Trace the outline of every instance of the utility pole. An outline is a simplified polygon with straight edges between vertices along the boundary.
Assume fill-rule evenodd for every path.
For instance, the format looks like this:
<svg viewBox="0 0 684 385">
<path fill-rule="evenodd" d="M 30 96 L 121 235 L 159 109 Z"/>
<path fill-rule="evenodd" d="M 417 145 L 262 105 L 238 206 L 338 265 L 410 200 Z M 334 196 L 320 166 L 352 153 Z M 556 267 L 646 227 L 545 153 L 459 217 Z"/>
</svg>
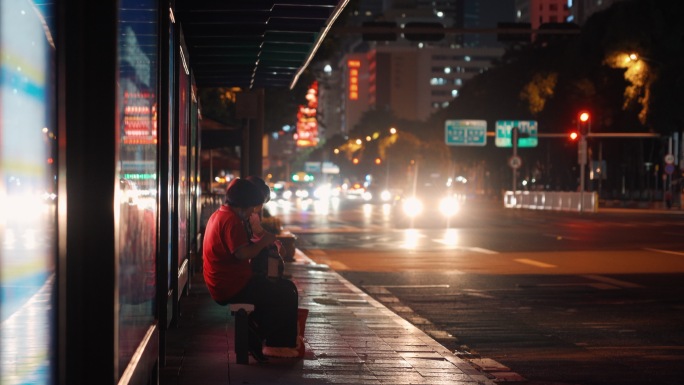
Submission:
<svg viewBox="0 0 684 385">
<path fill-rule="evenodd" d="M 517 153 L 518 145 L 518 141 L 520 137 L 528 137 L 530 134 L 526 133 L 521 134 L 519 127 L 513 127 L 511 131 L 513 154 L 509 160 L 509 166 L 512 170 L 512 190 L 513 192 L 517 191 L 517 171 L 520 167 L 522 163 L 520 158 Z"/>
<path fill-rule="evenodd" d="M 578 148 L 578 164 L 580 167 L 580 195 L 579 210 L 581 214 L 584 209 L 585 172 L 587 161 L 587 137 L 590 133 L 591 129 L 591 124 L 590 113 L 584 111 L 579 114 L 579 118 L 577 122 L 578 126 L 579 139 Z"/>
<path fill-rule="evenodd" d="M 519 129 L 518 127 L 512 127 L 512 138 L 513 158 L 511 159 L 516 159 L 518 155 L 517 154 L 518 143 Z M 517 167 L 512 167 L 512 190 L 514 194 L 517 190 Z"/>
</svg>

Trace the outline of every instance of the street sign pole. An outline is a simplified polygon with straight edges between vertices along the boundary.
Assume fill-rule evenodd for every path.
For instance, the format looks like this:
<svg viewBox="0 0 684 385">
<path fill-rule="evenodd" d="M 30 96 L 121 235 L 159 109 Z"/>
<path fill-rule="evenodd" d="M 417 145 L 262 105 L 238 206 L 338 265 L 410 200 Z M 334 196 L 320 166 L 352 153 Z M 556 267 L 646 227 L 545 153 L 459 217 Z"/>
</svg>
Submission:
<svg viewBox="0 0 684 385">
<path fill-rule="evenodd" d="M 580 140 L 578 144 L 578 164 L 580 167 L 580 203 L 579 210 L 582 214 L 584 207 L 584 201 L 585 179 L 585 171 L 587 160 L 587 141 L 585 135 L 580 135 Z"/>
<path fill-rule="evenodd" d="M 518 127 L 513 127 L 511 132 L 512 136 L 512 140 L 513 156 L 515 158 L 517 157 L 518 137 L 519 131 Z M 512 176 L 513 186 L 512 190 L 514 194 L 517 190 L 517 168 L 513 167 L 512 170 Z"/>
</svg>

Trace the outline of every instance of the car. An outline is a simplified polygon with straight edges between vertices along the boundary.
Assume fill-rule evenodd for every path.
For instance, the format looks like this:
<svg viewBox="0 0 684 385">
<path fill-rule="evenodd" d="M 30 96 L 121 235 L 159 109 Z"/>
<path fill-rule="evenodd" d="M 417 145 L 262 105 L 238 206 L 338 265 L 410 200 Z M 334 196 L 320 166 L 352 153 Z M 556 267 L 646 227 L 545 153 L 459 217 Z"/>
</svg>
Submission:
<svg viewBox="0 0 684 385">
<path fill-rule="evenodd" d="M 271 185 L 271 201 L 283 200 L 287 201 L 293 198 L 294 194 L 291 184 L 283 181 L 277 181 Z"/>
<path fill-rule="evenodd" d="M 465 202 L 465 196 L 457 191 L 445 182 L 433 181 L 428 181 L 421 183 L 417 183 L 416 187 L 401 197 L 400 203 L 397 208 L 398 221 L 395 222 L 400 226 L 405 227 L 436 227 L 449 226 L 456 221 L 461 210 Z"/>
<path fill-rule="evenodd" d="M 370 203 L 383 204 L 393 204 L 400 200 L 402 193 L 400 189 L 390 188 L 374 184 L 366 188 L 364 195 L 364 200 Z"/>
<path fill-rule="evenodd" d="M 343 197 L 347 200 L 362 201 L 366 201 L 368 196 L 366 193 L 366 189 L 362 184 L 357 182 L 349 185 L 343 185 L 342 187 Z"/>
</svg>

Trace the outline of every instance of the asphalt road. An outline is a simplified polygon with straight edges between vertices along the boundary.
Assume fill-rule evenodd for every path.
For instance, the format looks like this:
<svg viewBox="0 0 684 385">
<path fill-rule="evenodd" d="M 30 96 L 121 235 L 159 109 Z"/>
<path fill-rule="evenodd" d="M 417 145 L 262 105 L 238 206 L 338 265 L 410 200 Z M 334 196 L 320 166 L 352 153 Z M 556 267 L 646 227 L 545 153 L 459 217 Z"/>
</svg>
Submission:
<svg viewBox="0 0 684 385">
<path fill-rule="evenodd" d="M 319 263 L 326 263 L 400 315 L 423 329 L 444 345 L 463 357 L 491 359 L 527 380 L 527 384 L 684 384 L 684 239 L 684 215 L 678 212 L 608 211 L 592 214 L 507 210 L 494 202 L 472 202 L 450 229 L 435 227 L 397 230 L 391 211 L 378 206 L 353 204 L 319 211 L 311 207 L 303 211 L 295 208 L 279 214 L 287 227 L 298 235 L 298 246 Z"/>
</svg>

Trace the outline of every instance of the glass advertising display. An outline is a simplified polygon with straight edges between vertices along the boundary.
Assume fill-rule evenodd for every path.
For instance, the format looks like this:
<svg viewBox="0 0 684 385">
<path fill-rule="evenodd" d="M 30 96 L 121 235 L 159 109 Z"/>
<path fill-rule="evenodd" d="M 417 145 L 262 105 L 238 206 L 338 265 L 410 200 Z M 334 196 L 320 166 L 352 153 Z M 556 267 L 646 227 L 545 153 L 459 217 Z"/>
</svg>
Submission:
<svg viewBox="0 0 684 385">
<path fill-rule="evenodd" d="M 168 82 L 167 87 L 168 91 L 167 110 L 168 110 L 167 119 L 168 132 L 166 133 L 167 141 L 166 145 L 169 156 L 167 158 L 167 176 L 166 174 L 167 191 L 166 202 L 173 202 L 174 187 L 175 183 L 173 161 L 174 148 L 177 142 L 173 134 L 174 132 L 175 91 L 174 93 L 176 82 L 175 67 L 175 19 L 172 10 L 169 15 L 170 20 L 168 34 L 169 32 L 168 49 Z M 173 241 L 174 237 L 173 230 L 173 215 L 167 215 L 166 238 L 167 240 L 166 245 L 167 249 L 165 254 L 167 267 L 167 290 L 171 289 L 172 275 L 178 272 L 172 272 L 171 265 L 173 254 Z M 173 212 L 173 207 L 169 207 L 169 212 Z"/>
<path fill-rule="evenodd" d="M 178 144 L 179 148 L 178 165 L 179 170 L 178 177 L 178 200 L 177 204 L 178 220 L 178 232 L 177 236 L 178 244 L 178 266 L 181 267 L 187 255 L 188 221 L 188 190 L 189 186 L 188 175 L 188 144 L 190 89 L 189 69 L 186 59 L 186 51 L 182 37 L 181 40 L 180 51 L 181 65 L 178 82 L 179 87 L 178 104 Z"/>
<path fill-rule="evenodd" d="M 54 384 L 53 374 L 55 365 L 54 328 L 56 324 L 54 309 L 56 245 L 56 158 L 55 91 L 53 87 L 55 47 L 52 36 L 54 29 L 48 22 L 54 19 L 53 4 L 36 5 L 31 1 L 0 0 L 0 384 Z"/>
<path fill-rule="evenodd" d="M 199 150 L 198 135 L 199 127 L 199 103 L 197 95 L 197 88 L 192 77 L 191 85 L 192 95 L 190 111 L 190 194 L 189 237 L 192 237 L 199 232 L 198 214 L 199 212 L 198 205 L 200 193 L 199 188 L 199 168 L 198 164 Z"/>
<path fill-rule="evenodd" d="M 117 168 L 119 183 L 115 207 L 118 211 L 118 221 L 116 228 L 118 232 L 119 332 L 119 376 L 124 371 L 135 351 L 154 319 L 156 284 L 157 189 L 158 151 L 157 145 L 158 69 L 157 4 L 156 0 L 121 0 L 119 18 L 118 85 L 117 108 L 119 115 L 119 125 L 117 129 L 118 149 Z"/>
</svg>

